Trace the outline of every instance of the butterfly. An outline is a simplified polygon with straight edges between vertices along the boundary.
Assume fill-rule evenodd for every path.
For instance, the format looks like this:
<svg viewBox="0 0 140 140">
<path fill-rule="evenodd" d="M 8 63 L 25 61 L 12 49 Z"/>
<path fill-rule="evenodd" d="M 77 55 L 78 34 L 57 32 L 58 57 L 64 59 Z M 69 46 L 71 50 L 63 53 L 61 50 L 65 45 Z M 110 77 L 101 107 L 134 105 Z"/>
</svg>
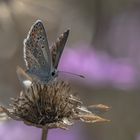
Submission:
<svg viewBox="0 0 140 140">
<path fill-rule="evenodd" d="M 57 68 L 65 45 L 69 34 L 69 30 L 67 30 L 57 38 L 56 42 L 50 47 L 49 46 L 47 37 L 45 29 L 41 20 L 37 20 L 32 26 L 28 33 L 27 37 L 24 41 L 24 50 L 23 48 L 24 55 L 24 59 L 27 70 L 25 72 L 22 68 L 18 67 L 17 70 L 17 74 L 21 82 L 33 81 L 38 82 L 45 84 L 47 84 L 58 76 L 58 72 Z"/>
</svg>

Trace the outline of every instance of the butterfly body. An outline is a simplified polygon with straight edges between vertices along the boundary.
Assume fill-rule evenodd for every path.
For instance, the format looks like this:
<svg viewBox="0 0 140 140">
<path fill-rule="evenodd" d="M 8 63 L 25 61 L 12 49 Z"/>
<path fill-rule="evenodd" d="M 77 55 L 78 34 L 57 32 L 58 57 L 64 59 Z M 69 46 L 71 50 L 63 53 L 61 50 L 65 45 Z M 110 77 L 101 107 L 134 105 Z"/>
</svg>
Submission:
<svg viewBox="0 0 140 140">
<path fill-rule="evenodd" d="M 37 20 L 32 26 L 28 34 L 26 39 L 24 41 L 24 58 L 27 70 L 25 72 L 31 77 L 32 81 L 39 82 L 45 84 L 47 84 L 58 76 L 58 71 L 57 69 L 60 58 L 64 48 L 66 42 L 69 34 L 69 30 L 68 30 L 62 34 L 52 46 L 53 47 L 49 47 L 48 41 L 45 29 L 41 20 Z M 21 81 L 23 80 L 21 79 L 20 79 Z"/>
</svg>

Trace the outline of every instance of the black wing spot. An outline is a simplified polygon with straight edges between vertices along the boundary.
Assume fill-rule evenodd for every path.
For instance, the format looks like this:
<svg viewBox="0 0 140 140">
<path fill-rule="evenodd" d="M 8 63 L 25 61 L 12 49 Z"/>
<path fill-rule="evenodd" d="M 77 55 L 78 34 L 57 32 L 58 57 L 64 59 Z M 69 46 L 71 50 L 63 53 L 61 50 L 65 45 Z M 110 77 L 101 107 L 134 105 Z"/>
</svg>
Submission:
<svg viewBox="0 0 140 140">
<path fill-rule="evenodd" d="M 32 35 L 34 35 L 33 31 L 34 33 L 36 31 L 36 27 L 35 26 L 32 30 L 32 32 L 33 30 Z"/>
<path fill-rule="evenodd" d="M 37 45 L 39 42 L 37 39 L 36 41 Z"/>
<path fill-rule="evenodd" d="M 40 57 L 42 53 L 41 52 L 37 53 L 39 54 Z"/>
<path fill-rule="evenodd" d="M 40 24 L 40 22 L 37 22 L 36 25 L 39 26 Z"/>
<path fill-rule="evenodd" d="M 42 61 L 42 65 L 45 65 L 45 61 Z"/>
<path fill-rule="evenodd" d="M 45 39 L 43 36 L 42 38 L 43 42 Z"/>
</svg>

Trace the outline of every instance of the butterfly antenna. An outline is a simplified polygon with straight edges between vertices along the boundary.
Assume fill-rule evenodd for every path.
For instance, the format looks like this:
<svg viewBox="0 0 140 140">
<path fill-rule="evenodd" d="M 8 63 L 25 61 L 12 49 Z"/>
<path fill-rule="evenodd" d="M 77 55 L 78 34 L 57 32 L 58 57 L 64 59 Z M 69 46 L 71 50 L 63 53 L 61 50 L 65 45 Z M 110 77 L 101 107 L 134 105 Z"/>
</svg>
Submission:
<svg viewBox="0 0 140 140">
<path fill-rule="evenodd" d="M 86 78 L 82 75 L 81 75 L 69 72 L 63 71 L 57 71 L 60 72 L 64 73 L 69 74 L 80 77 L 81 78 Z"/>
</svg>

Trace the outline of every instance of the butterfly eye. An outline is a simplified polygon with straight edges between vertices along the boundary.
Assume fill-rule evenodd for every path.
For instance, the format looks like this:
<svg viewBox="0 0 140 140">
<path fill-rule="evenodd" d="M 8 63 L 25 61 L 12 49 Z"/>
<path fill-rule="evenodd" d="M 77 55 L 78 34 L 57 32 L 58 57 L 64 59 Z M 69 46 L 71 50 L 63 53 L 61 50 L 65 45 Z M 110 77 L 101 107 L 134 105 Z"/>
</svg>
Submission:
<svg viewBox="0 0 140 140">
<path fill-rule="evenodd" d="M 55 74 L 54 70 L 52 73 L 52 76 L 56 75 Z"/>
<path fill-rule="evenodd" d="M 44 48 L 44 46 L 41 46 L 41 48 Z"/>
</svg>

